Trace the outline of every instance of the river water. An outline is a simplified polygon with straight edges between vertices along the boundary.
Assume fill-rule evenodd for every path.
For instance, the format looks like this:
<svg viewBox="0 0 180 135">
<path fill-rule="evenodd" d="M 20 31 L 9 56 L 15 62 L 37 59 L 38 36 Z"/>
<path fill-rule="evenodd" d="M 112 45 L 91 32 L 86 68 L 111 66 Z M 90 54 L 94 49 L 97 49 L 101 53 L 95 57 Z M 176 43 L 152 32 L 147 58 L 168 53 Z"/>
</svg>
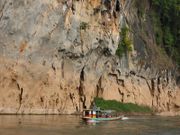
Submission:
<svg viewBox="0 0 180 135">
<path fill-rule="evenodd" d="M 0 115 L 0 135 L 180 135 L 180 117 L 171 117 L 149 116 L 133 116 L 126 120 L 110 121 L 106 122 L 94 123 L 86 123 L 82 120 L 80 116 L 68 115 L 23 115 L 25 116 L 17 115 Z"/>
</svg>

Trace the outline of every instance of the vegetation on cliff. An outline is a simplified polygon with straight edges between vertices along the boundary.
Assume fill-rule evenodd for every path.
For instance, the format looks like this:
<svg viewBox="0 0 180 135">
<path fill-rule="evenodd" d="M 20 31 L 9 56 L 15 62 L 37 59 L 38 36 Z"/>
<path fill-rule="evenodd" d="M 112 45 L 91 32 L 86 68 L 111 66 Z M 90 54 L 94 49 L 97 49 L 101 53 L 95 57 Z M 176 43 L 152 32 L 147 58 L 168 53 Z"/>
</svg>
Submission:
<svg viewBox="0 0 180 135">
<path fill-rule="evenodd" d="M 157 44 L 163 48 L 164 48 L 166 52 L 171 58 L 175 60 L 178 65 L 180 66 L 180 48 L 179 44 L 180 36 L 180 4 L 179 0 L 151 0 L 152 9 L 151 12 L 151 16 L 153 24 L 156 40 Z"/>
<path fill-rule="evenodd" d="M 129 35 L 129 29 L 126 27 L 122 27 L 121 30 L 120 34 L 121 38 L 119 43 L 118 46 L 117 50 L 116 51 L 116 55 L 119 55 L 117 56 L 122 57 L 122 54 L 132 50 L 132 41 L 130 39 L 128 33 Z"/>
<path fill-rule="evenodd" d="M 89 26 L 89 24 L 85 22 L 81 22 L 80 25 L 80 29 L 82 30 L 86 30 Z"/>
<path fill-rule="evenodd" d="M 119 102 L 115 100 L 105 100 L 101 98 L 95 98 L 94 100 L 97 106 L 101 108 L 101 109 L 108 110 L 106 109 L 116 110 L 117 112 L 134 113 L 134 112 L 141 113 L 152 113 L 152 110 L 148 107 L 144 106 L 140 106 L 136 104 L 130 103 L 125 103 Z"/>
</svg>

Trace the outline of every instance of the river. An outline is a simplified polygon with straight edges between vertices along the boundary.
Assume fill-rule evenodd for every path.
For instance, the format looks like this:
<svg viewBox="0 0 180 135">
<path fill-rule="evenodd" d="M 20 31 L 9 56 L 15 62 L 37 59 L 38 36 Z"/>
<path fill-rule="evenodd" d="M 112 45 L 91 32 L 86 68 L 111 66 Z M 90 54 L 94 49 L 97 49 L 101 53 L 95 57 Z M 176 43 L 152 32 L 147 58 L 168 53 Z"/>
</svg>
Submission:
<svg viewBox="0 0 180 135">
<path fill-rule="evenodd" d="M 86 123 L 82 120 L 80 116 L 68 115 L 0 115 L 0 135 L 180 135 L 180 117 L 171 117 L 149 116 L 132 116 L 128 118 L 130 119 L 124 120 L 112 121 L 96 123 Z"/>
</svg>

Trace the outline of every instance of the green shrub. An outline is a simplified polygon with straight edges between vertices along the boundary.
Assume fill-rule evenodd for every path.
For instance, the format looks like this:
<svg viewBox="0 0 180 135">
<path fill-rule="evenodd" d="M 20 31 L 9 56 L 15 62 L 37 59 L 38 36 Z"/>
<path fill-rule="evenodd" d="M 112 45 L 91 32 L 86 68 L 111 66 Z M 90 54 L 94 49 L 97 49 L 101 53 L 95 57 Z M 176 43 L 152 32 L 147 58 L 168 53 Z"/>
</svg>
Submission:
<svg viewBox="0 0 180 135">
<path fill-rule="evenodd" d="M 165 36 L 164 41 L 165 47 L 168 47 L 170 50 L 172 46 L 173 46 L 174 42 L 174 37 L 171 32 L 169 28 L 170 27 L 166 27 L 164 30 L 164 38 Z"/>
<path fill-rule="evenodd" d="M 119 55 L 117 56 L 122 57 L 122 54 L 128 52 L 128 51 L 132 51 L 132 42 L 129 38 L 128 33 L 129 35 L 129 29 L 127 27 L 123 27 L 122 29 L 121 27 L 120 37 L 121 35 L 120 43 L 119 41 L 118 47 L 116 51 L 116 55 Z"/>
<path fill-rule="evenodd" d="M 153 11 L 152 10 L 150 16 L 152 19 L 154 32 L 155 34 L 155 38 L 157 45 L 161 45 L 163 40 L 162 41 L 163 37 L 163 32 L 161 28 L 161 23 L 159 17 L 157 13 Z"/>
<path fill-rule="evenodd" d="M 111 109 L 109 110 L 116 110 L 118 112 L 132 112 L 147 113 L 151 113 L 152 111 L 149 107 L 145 106 L 140 106 L 136 104 L 130 103 L 125 103 L 119 102 L 115 100 L 105 100 L 101 98 L 95 98 L 94 100 L 97 106 L 101 108 L 102 109 L 107 110 Z"/>
<path fill-rule="evenodd" d="M 161 47 L 165 48 L 166 53 L 179 65 L 180 61 L 179 57 L 180 57 L 179 41 L 179 37 L 180 33 L 179 34 L 180 28 L 180 11 L 179 0 L 152 0 L 151 16 L 150 16 L 152 19 L 154 31 L 156 36 L 156 40 L 157 44 L 161 45 Z"/>
<path fill-rule="evenodd" d="M 85 30 L 89 27 L 88 23 L 84 22 L 81 22 L 80 24 L 80 28 L 81 30 Z"/>
</svg>

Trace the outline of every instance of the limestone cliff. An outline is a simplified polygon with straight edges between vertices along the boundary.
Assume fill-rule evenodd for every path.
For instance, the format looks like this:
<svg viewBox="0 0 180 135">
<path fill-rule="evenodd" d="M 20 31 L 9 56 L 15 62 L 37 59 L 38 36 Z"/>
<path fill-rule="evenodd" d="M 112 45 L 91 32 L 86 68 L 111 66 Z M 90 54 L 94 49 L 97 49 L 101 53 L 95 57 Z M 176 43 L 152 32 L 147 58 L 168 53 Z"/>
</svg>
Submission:
<svg viewBox="0 0 180 135">
<path fill-rule="evenodd" d="M 158 112 L 163 112 L 170 111 L 176 113 L 180 112 L 180 89 L 176 84 L 177 73 L 171 61 L 160 49 L 155 43 L 153 31 L 151 27 L 151 20 L 148 14 L 150 4 L 148 0 L 139 1 L 129 0 L 1 0 L 0 3 L 0 94 L 0 113 L 35 114 L 68 114 L 81 112 L 84 107 L 89 107 L 94 97 L 98 96 L 107 99 L 114 99 L 124 102 L 130 102 L 151 107 Z M 129 28 L 128 37 L 132 42 L 132 51 L 124 53 L 119 58 L 116 53 L 121 37 L 121 28 L 125 26 Z M 145 6 L 145 14 L 139 14 L 139 7 Z"/>
</svg>

